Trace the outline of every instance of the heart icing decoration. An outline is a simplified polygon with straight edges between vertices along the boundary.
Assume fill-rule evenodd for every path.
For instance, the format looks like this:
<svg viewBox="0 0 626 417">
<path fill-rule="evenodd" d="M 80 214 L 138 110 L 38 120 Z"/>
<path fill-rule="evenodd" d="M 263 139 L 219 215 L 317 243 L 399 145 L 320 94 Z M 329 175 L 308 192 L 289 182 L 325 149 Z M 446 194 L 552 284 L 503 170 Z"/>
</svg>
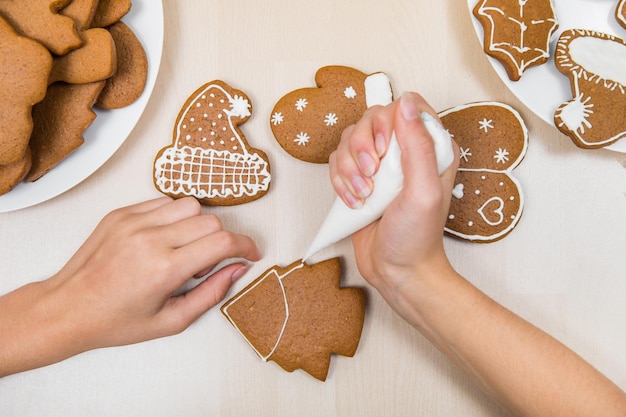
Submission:
<svg viewBox="0 0 626 417">
<path fill-rule="evenodd" d="M 492 226 L 496 226 L 502 223 L 504 219 L 503 208 L 504 210 L 504 200 L 499 197 L 492 197 L 483 204 L 477 211 L 483 220 L 488 224 Z M 497 221 L 490 220 L 491 215 L 495 215 Z M 495 209 L 490 208 L 494 202 L 496 206 Z"/>
</svg>

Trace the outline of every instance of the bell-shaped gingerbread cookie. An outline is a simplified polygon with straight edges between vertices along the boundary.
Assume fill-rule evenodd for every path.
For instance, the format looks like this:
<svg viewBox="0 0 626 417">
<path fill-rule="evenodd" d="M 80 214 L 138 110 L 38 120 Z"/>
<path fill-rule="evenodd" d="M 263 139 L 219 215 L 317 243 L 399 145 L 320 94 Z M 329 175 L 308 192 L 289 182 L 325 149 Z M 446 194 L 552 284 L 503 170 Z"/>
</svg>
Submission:
<svg viewBox="0 0 626 417">
<path fill-rule="evenodd" d="M 222 81 L 212 81 L 200 87 L 186 101 L 175 123 L 173 144 L 160 150 L 155 158 L 154 169 L 154 182 L 157 189 L 167 195 L 177 198 L 191 195 L 205 205 L 234 205 L 253 201 L 265 195 L 269 189 L 271 177 L 267 155 L 263 151 L 249 147 L 243 134 L 238 127 L 250 117 L 252 107 L 248 96 L 240 90 L 234 89 Z"/>
<path fill-rule="evenodd" d="M 317 88 L 303 88 L 289 92 L 278 101 L 271 114 L 270 126 L 277 141 L 286 152 L 298 159 L 313 163 L 327 163 L 330 155 L 337 147 L 344 129 L 358 121 L 369 106 L 383 102 L 391 102 L 393 94 L 389 80 L 384 73 L 365 74 L 353 68 L 342 66 L 327 66 L 318 70 L 315 77 Z"/>
<path fill-rule="evenodd" d="M 301 369 L 323 382 L 327 376 L 332 353 L 352 357 L 356 352 L 364 322 L 365 296 L 361 288 L 340 288 L 341 268 L 339 257 L 311 265 L 298 261 L 284 268 L 276 266 L 269 269 L 223 305 L 220 310 L 264 361 L 272 360 L 289 372 Z"/>
<path fill-rule="evenodd" d="M 582 148 L 600 148 L 611 144 L 626 137 L 626 42 L 615 36 L 587 30 L 573 29 L 562 33 L 557 44 L 555 62 L 558 69 L 569 78 L 573 98 L 559 106 L 554 115 L 555 124 L 560 131 L 569 136 L 576 145 Z"/>
<path fill-rule="evenodd" d="M 519 113 L 509 106 L 501 103 L 491 102 L 479 102 L 455 107 L 439 113 L 442 123 L 460 147 L 460 162 L 455 181 L 448 219 L 445 228 L 447 234 L 470 241 L 484 243 L 496 241 L 508 235 L 516 226 L 521 218 L 524 202 L 521 186 L 517 180 L 511 175 L 511 171 L 520 163 L 526 154 L 528 143 L 528 131 Z"/>
</svg>

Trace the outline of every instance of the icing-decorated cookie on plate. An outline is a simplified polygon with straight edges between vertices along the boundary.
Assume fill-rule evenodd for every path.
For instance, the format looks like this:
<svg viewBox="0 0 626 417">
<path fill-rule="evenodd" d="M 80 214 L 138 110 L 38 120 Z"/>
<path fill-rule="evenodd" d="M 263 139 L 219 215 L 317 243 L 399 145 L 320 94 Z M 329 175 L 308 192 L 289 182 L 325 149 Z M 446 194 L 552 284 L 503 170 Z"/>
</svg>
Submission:
<svg viewBox="0 0 626 417">
<path fill-rule="evenodd" d="M 353 68 L 342 66 L 327 66 L 318 70 L 315 77 L 317 87 L 297 89 L 288 93 L 279 100 L 271 113 L 270 126 L 275 138 L 284 150 L 295 158 L 312 163 L 327 163 L 330 155 L 337 147 L 344 129 L 358 121 L 368 107 L 374 104 L 391 102 L 393 95 L 389 80 L 384 73 L 365 74 Z"/>
<path fill-rule="evenodd" d="M 626 0 L 620 0 L 615 10 L 615 16 L 618 22 L 625 28 L 626 28 Z"/>
<path fill-rule="evenodd" d="M 552 0 L 479 0 L 473 10 L 473 14 L 484 28 L 483 50 L 486 54 L 498 60 L 504 67 L 509 78 L 513 81 L 518 81 L 528 68 L 546 63 L 549 57 L 549 46 L 550 40 L 558 28 L 558 22 L 556 17 Z"/>
<path fill-rule="evenodd" d="M 327 376 L 332 353 L 352 357 L 356 352 L 364 322 L 365 306 L 365 294 L 361 288 L 340 288 L 341 267 L 339 258 L 334 258 L 311 265 L 298 261 L 284 268 L 276 266 L 269 269 L 234 296 L 221 307 L 222 313 L 241 334 L 260 357 L 265 361 L 272 360 L 289 372 L 300 368 L 323 382 Z"/>
<path fill-rule="evenodd" d="M 578 147 L 590 149 L 604 147 L 626 137 L 626 42 L 616 36 L 582 29 L 572 29 L 562 33 L 557 44 L 555 56 L 555 63 L 558 70 L 569 78 L 573 98 L 557 107 L 554 116 L 554 123 L 560 131 L 569 136 Z"/>
<path fill-rule="evenodd" d="M 517 225 L 523 212 L 524 200 L 521 185 L 511 174 L 512 170 L 519 165 L 526 153 L 528 144 L 528 131 L 519 113 L 508 105 L 495 102 L 476 102 L 452 108 L 439 113 L 442 123 L 460 147 L 460 162 L 455 181 L 448 219 L 445 226 L 445 232 L 449 235 L 469 241 L 484 243 L 500 240 L 509 234 Z"/>
<path fill-rule="evenodd" d="M 196 90 L 185 102 L 175 122 L 172 145 L 161 149 L 156 156 L 154 164 L 154 184 L 159 191 L 174 198 L 193 196 L 205 205 L 233 205 L 246 203 L 258 199 L 268 192 L 271 180 L 270 167 L 267 156 L 262 150 L 251 148 L 238 126 L 248 120 L 251 115 L 252 106 L 246 94 L 231 87 L 223 81 L 216 80 L 205 84 Z"/>
</svg>

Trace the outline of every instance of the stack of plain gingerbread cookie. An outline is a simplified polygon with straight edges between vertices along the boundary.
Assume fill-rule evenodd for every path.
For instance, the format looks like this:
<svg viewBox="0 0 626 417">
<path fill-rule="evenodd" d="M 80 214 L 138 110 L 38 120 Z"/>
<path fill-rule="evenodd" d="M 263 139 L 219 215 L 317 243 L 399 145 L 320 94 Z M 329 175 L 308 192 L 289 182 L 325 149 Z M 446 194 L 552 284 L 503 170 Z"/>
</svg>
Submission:
<svg viewBox="0 0 626 417">
<path fill-rule="evenodd" d="M 112 109 L 124 107 L 135 101 L 143 92 L 147 76 L 147 58 L 142 45 L 131 29 L 120 21 L 132 8 L 130 0 L 23 0 L 18 2 L 0 2 L 0 133 L 0 194 L 5 194 L 22 181 L 35 181 L 57 165 L 84 142 L 83 134 L 96 117 L 93 107 Z"/>
</svg>

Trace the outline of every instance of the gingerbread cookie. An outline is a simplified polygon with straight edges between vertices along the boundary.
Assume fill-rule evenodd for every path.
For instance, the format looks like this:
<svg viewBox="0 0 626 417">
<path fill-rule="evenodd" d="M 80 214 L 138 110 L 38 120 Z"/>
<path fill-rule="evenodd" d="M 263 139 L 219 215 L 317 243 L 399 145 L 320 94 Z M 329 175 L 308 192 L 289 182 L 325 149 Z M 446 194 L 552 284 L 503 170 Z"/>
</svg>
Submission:
<svg viewBox="0 0 626 417">
<path fill-rule="evenodd" d="M 304 88 L 292 91 L 281 98 L 274 107 L 270 120 L 270 126 L 276 139 L 283 149 L 296 158 L 305 161 L 315 163 L 327 163 L 330 155 L 337 147 L 344 129 L 359 120 L 368 106 L 368 97 L 386 95 L 389 103 L 393 96 L 389 80 L 383 73 L 365 74 L 355 69 L 341 66 L 328 66 L 318 70 L 315 77 L 317 88 Z"/>
<path fill-rule="evenodd" d="M 81 45 L 82 41 L 79 36 L 72 18 L 59 14 L 60 10 L 69 4 L 72 0 L 24 0 L 10 1 L 2 0 L 0 4 L 0 14 L 21 34 L 39 42 L 56 55 L 63 55 Z"/>
<path fill-rule="evenodd" d="M 572 29 L 562 33 L 558 41 L 555 56 L 555 63 L 558 70 L 569 78 L 573 98 L 559 106 L 554 115 L 555 124 L 560 131 L 569 136 L 576 145 L 582 148 L 597 148 L 606 146 L 626 137 L 626 41 L 612 35 L 581 29 Z"/>
<path fill-rule="evenodd" d="M 131 0 L 100 0 L 92 22 L 92 27 L 107 27 L 116 23 L 129 12 L 132 6 Z"/>
<path fill-rule="evenodd" d="M 321 381 L 326 380 L 332 353 L 352 357 L 357 349 L 364 321 L 365 307 L 365 294 L 361 288 L 340 288 L 341 268 L 339 257 L 311 265 L 298 260 L 285 268 L 273 266 L 223 305 L 220 310 L 264 361 L 272 360 L 289 372 L 300 368 Z"/>
<path fill-rule="evenodd" d="M 33 107 L 33 112 L 34 127 L 30 142 L 33 155 L 32 167 L 25 180 L 31 182 L 38 179 L 63 160 L 72 152 L 84 143 L 83 133 L 91 124 L 96 117 L 92 107 L 104 85 L 104 81 L 85 84 L 74 84 L 56 83 L 50 86 L 44 100 Z"/>
<path fill-rule="evenodd" d="M 484 31 L 483 47 L 486 54 L 498 60 L 506 70 L 508 77 L 515 82 L 520 79 L 524 71 L 533 66 L 537 66 L 547 62 L 549 55 L 549 41 L 558 28 L 558 23 L 556 18 L 552 0 L 479 0 L 473 10 L 473 14 L 483 27 Z"/>
<path fill-rule="evenodd" d="M 75 21 L 76 29 L 80 32 L 89 28 L 91 24 L 100 0 L 72 0 L 72 2 L 61 10 L 60 14 L 70 17 Z"/>
<path fill-rule="evenodd" d="M 23 180 L 30 170 L 32 158 L 30 148 L 27 148 L 21 160 L 7 165 L 0 165 L 0 195 L 7 193 Z"/>
<path fill-rule="evenodd" d="M 31 106 L 45 97 L 48 77 L 52 66 L 52 58 L 48 50 L 37 42 L 17 34 L 7 22 L 0 17 L 0 151 L 0 165 L 10 165 L 22 160 L 26 151 L 32 129 Z"/>
<path fill-rule="evenodd" d="M 146 84 L 148 71 L 148 63 L 145 51 L 141 43 L 129 27 L 120 21 L 114 24 L 108 28 L 114 41 L 117 58 L 117 68 L 115 73 L 111 78 L 107 79 L 106 84 L 96 103 L 97 107 L 109 109 L 117 109 L 131 104 L 140 96 L 144 89 Z"/>
<path fill-rule="evenodd" d="M 100 28 L 94 28 L 82 32 L 81 36 L 84 40 L 83 44 L 80 48 L 76 49 L 61 57 L 55 58 L 49 81 L 50 84 L 59 81 L 76 84 L 90 83 L 107 79 L 116 73 L 117 63 L 116 46 L 111 35 L 108 30 Z"/>
<path fill-rule="evenodd" d="M 491 102 L 478 102 L 455 107 L 439 113 L 442 123 L 460 147 L 460 163 L 455 182 L 448 219 L 445 228 L 447 234 L 466 240 L 483 243 L 496 241 L 505 237 L 515 228 L 521 218 L 524 202 L 521 186 L 511 174 L 512 170 L 519 165 L 526 153 L 528 144 L 528 131 L 519 113 L 509 106 L 501 103 Z"/>
<path fill-rule="evenodd" d="M 626 0 L 620 0 L 616 8 L 615 12 L 615 16 L 620 25 L 626 28 Z"/>
<path fill-rule="evenodd" d="M 248 96 L 240 90 L 234 89 L 222 81 L 216 80 L 203 85 L 192 94 L 185 103 L 175 122 L 173 144 L 160 150 L 156 157 L 154 167 L 154 184 L 159 191 L 174 198 L 193 196 L 205 205 L 234 205 L 253 201 L 265 195 L 269 189 L 271 177 L 268 159 L 264 152 L 250 147 L 238 126 L 247 121 L 251 114 L 252 107 Z"/>
</svg>

